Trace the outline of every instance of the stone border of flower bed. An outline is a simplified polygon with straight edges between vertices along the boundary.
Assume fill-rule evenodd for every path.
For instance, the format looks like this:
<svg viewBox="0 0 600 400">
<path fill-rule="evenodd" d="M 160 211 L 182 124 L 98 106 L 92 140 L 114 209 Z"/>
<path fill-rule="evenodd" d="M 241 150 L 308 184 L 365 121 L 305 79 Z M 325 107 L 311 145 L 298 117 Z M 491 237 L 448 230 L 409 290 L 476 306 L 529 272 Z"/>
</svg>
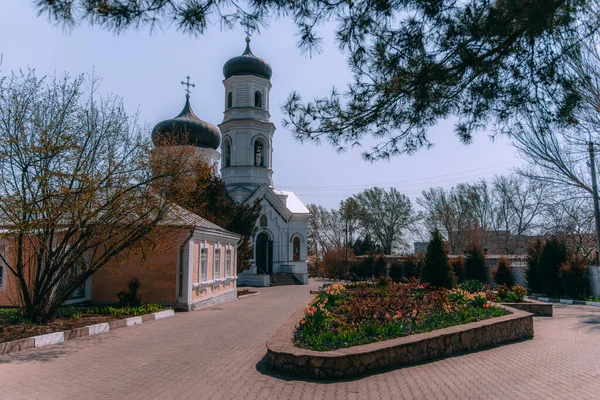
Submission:
<svg viewBox="0 0 600 400">
<path fill-rule="evenodd" d="M 578 300 L 565 299 L 534 296 L 529 296 L 526 298 L 536 300 L 541 302 L 552 303 L 558 303 L 572 305 L 584 305 L 591 306 L 600 307 L 600 302 L 594 302 Z"/>
<path fill-rule="evenodd" d="M 108 332 L 119 328 L 128 327 L 164 318 L 170 317 L 174 315 L 174 310 L 165 310 L 159 312 L 117 320 L 107 322 L 73 329 L 66 331 L 56 332 L 8 342 L 0 343 L 0 356 L 20 351 L 47 346 L 82 337 L 95 335 Z"/>
<path fill-rule="evenodd" d="M 298 322 L 304 314 L 303 308 L 299 309 L 276 332 L 267 342 L 268 368 L 292 376 L 316 379 L 335 379 L 354 378 L 371 373 L 391 368 L 415 364 L 421 362 L 459 354 L 500 344 L 532 338 L 534 333 L 532 314 L 527 312 L 500 305 L 512 313 L 508 315 L 390 340 L 331 351 L 321 352 L 294 347 L 293 335 Z"/>
<path fill-rule="evenodd" d="M 541 302 L 531 298 L 527 298 L 522 302 L 500 302 L 501 305 L 532 313 L 534 316 L 551 317 L 553 316 L 553 305 L 548 303 Z"/>
</svg>

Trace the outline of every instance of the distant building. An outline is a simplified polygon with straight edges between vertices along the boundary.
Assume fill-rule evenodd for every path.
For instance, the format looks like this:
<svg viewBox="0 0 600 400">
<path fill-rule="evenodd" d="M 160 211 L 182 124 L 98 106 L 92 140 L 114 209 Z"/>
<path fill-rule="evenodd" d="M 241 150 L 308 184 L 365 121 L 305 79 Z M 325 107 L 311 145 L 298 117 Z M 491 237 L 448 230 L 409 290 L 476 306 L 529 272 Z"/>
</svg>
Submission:
<svg viewBox="0 0 600 400">
<path fill-rule="evenodd" d="M 425 254 L 427 251 L 428 242 L 414 242 L 414 254 Z"/>
</svg>

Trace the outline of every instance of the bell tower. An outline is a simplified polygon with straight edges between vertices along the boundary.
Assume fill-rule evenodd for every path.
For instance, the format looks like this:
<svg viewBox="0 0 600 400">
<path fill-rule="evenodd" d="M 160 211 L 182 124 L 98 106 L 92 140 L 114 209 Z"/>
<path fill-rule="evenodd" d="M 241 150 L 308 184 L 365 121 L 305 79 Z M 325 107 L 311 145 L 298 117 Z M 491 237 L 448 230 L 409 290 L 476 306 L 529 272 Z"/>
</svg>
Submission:
<svg viewBox="0 0 600 400">
<path fill-rule="evenodd" d="M 250 48 L 250 38 L 246 37 L 246 49 L 242 55 L 231 59 L 224 65 L 223 71 L 225 79 L 223 82 L 225 87 L 224 116 L 223 122 L 219 126 L 222 135 L 221 148 L 221 177 L 224 181 L 229 194 L 237 202 L 242 202 L 246 199 L 260 186 L 264 185 L 273 186 L 272 175 L 272 140 L 275 129 L 274 123 L 270 122 L 269 105 L 272 69 L 268 63 L 262 59 L 254 56 Z"/>
</svg>

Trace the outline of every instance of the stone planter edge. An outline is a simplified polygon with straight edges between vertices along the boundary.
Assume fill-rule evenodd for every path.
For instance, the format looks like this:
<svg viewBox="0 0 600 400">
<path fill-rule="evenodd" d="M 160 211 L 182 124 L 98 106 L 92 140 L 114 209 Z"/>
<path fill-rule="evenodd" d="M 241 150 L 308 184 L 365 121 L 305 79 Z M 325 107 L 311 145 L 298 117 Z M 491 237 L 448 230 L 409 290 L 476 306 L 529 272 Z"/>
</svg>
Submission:
<svg viewBox="0 0 600 400">
<path fill-rule="evenodd" d="M 500 304 L 508 307 L 532 313 L 534 316 L 545 317 L 553 317 L 553 305 L 550 303 L 541 302 L 531 298 L 527 298 L 522 302 L 500 302 Z"/>
<path fill-rule="evenodd" d="M 304 349 L 294 346 L 292 338 L 297 324 L 304 314 L 304 306 L 297 310 L 276 332 L 267 342 L 267 361 L 269 369 L 293 376 L 316 379 L 339 379 L 354 378 L 374 372 L 458 354 L 533 337 L 533 314 L 498 304 L 512 313 L 504 316 L 404 337 L 352 347 L 323 352 Z"/>
<path fill-rule="evenodd" d="M 56 332 L 20 339 L 13 341 L 0 343 L 0 356 L 34 348 L 44 347 L 49 345 L 61 343 L 65 341 L 87 336 L 105 333 L 117 329 L 138 325 L 144 322 L 148 322 L 173 316 L 174 310 L 164 310 L 159 312 L 147 314 L 140 316 L 114 320 L 99 324 L 76 328 L 71 330 Z"/>
</svg>

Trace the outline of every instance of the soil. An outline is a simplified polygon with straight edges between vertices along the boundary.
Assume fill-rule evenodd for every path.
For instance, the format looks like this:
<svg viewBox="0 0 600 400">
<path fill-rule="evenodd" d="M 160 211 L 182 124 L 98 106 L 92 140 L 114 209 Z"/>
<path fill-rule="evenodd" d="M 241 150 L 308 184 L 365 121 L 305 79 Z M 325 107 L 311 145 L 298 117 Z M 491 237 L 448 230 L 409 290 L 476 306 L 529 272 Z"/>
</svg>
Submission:
<svg viewBox="0 0 600 400">
<path fill-rule="evenodd" d="M 128 316 L 121 316 L 119 317 L 93 314 L 85 315 L 78 319 L 66 318 L 58 318 L 48 324 L 42 325 L 37 325 L 28 323 L 24 323 L 8 325 L 4 322 L 2 317 L 0 317 L 0 343 L 16 340 L 49 333 L 65 331 L 90 325 L 98 324 L 125 318 Z"/>
</svg>

